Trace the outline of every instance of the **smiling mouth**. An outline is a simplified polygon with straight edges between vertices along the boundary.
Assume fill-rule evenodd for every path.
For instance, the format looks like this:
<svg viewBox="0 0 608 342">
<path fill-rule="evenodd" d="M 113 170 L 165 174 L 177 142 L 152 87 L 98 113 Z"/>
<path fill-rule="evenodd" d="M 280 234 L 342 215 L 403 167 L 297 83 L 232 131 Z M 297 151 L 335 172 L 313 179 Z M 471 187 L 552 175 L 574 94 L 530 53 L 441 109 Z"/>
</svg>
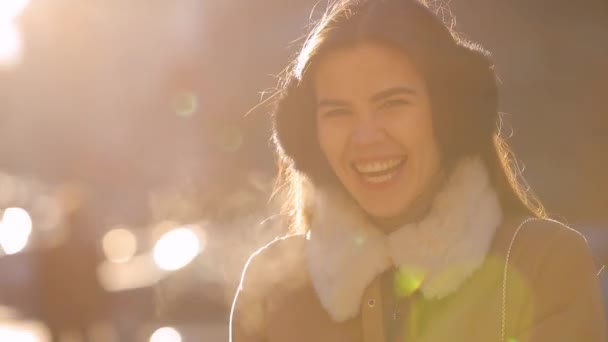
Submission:
<svg viewBox="0 0 608 342">
<path fill-rule="evenodd" d="M 390 158 L 382 160 L 378 160 L 369 162 L 356 162 L 352 163 L 352 167 L 355 172 L 360 175 L 363 180 L 368 183 L 376 184 L 388 182 L 394 178 L 407 161 L 407 157 L 397 157 L 395 158 Z"/>
</svg>

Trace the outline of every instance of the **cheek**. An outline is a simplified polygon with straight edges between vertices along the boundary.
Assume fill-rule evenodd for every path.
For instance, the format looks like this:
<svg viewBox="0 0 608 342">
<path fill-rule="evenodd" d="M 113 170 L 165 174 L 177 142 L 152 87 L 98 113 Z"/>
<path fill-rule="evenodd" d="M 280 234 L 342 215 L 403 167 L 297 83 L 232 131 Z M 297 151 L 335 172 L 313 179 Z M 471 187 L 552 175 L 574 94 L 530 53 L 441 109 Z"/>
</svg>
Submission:
<svg viewBox="0 0 608 342">
<path fill-rule="evenodd" d="M 425 150 L 427 153 L 436 150 L 436 142 L 434 134 L 434 130 L 432 122 L 429 115 L 423 118 L 418 126 L 417 131 L 419 136 L 418 137 L 419 148 Z"/>
<path fill-rule="evenodd" d="M 417 127 L 417 135 L 415 148 L 418 155 L 417 158 L 422 162 L 419 166 L 426 174 L 430 175 L 434 174 L 440 163 L 440 153 L 434 131 L 433 123 L 430 114 L 421 118 L 421 119 Z"/>
<path fill-rule="evenodd" d="M 336 170 L 335 163 L 336 165 L 336 159 L 338 154 L 337 149 L 336 142 L 331 133 L 326 127 L 319 127 L 317 131 L 320 149 L 329 165 L 331 169 L 335 172 Z"/>
<path fill-rule="evenodd" d="M 438 148 L 437 141 L 435 135 L 435 131 L 434 127 L 431 113 L 430 112 L 421 119 L 419 131 L 421 136 L 420 139 L 424 149 L 431 154 L 432 159 L 438 158 L 437 154 Z"/>
<path fill-rule="evenodd" d="M 429 141 L 433 140 L 433 129 L 432 121 L 429 114 L 422 112 L 411 112 L 404 115 L 400 116 L 398 120 L 389 123 L 385 126 L 387 131 L 391 132 L 391 136 L 395 137 L 412 152 L 420 149 L 429 144 Z"/>
<path fill-rule="evenodd" d="M 344 128 L 330 123 L 319 123 L 317 127 L 317 131 L 319 143 L 321 150 L 332 166 L 339 160 L 345 148 L 347 141 L 347 134 Z"/>
<path fill-rule="evenodd" d="M 433 124 L 431 114 L 425 110 L 409 113 L 401 117 L 398 121 L 387 126 L 387 130 L 392 133 L 389 134 L 397 139 L 399 143 L 404 147 L 411 158 L 418 164 L 426 164 L 438 158 L 438 146 L 435 137 Z M 431 165 L 418 165 L 415 167 L 422 167 L 426 168 Z"/>
</svg>

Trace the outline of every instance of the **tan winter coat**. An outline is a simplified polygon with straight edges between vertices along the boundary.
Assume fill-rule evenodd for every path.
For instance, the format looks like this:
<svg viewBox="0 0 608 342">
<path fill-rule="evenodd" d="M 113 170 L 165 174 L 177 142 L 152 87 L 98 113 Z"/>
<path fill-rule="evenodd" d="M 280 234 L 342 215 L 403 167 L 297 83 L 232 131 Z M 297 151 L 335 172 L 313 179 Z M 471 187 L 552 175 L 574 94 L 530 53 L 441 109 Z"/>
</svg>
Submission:
<svg viewBox="0 0 608 342">
<path fill-rule="evenodd" d="M 258 251 L 250 258 L 234 303 L 231 321 L 231 342 L 326 341 L 371 342 L 382 341 L 433 342 L 446 341 L 567 342 L 573 341 L 608 342 L 596 268 L 585 240 L 579 233 L 555 221 L 524 217 L 501 210 L 482 167 L 474 161 L 460 167 L 437 198 L 427 217 L 414 225 L 406 226 L 388 236 L 378 233 L 343 196 L 319 194 L 311 234 L 289 236 L 275 241 Z"/>
</svg>

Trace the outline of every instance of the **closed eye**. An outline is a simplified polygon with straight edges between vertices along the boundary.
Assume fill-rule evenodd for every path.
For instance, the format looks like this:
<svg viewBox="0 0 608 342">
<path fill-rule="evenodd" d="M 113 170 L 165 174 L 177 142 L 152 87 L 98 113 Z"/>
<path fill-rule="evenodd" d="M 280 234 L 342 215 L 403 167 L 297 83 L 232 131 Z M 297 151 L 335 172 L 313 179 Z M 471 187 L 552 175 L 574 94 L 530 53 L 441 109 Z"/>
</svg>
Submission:
<svg viewBox="0 0 608 342">
<path fill-rule="evenodd" d="M 337 117 L 343 116 L 350 115 L 351 111 L 345 108 L 338 108 L 336 109 L 330 110 L 323 113 L 322 116 L 322 117 L 326 118 Z"/>
<path fill-rule="evenodd" d="M 383 102 L 380 107 L 383 108 L 392 108 L 397 107 L 410 105 L 411 103 L 410 101 L 403 99 L 392 99 Z"/>
</svg>

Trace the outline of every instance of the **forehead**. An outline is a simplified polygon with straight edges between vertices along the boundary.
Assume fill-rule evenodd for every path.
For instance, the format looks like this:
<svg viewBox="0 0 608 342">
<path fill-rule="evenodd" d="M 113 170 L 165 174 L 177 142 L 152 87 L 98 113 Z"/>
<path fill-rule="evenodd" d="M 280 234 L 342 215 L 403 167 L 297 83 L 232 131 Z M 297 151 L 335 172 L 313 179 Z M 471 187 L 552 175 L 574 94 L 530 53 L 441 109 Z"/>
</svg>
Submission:
<svg viewBox="0 0 608 342">
<path fill-rule="evenodd" d="M 407 86 L 413 88 L 423 87 L 423 82 L 410 58 L 405 53 L 398 49 L 384 44 L 373 42 L 364 42 L 356 45 L 333 50 L 322 56 L 318 62 L 313 74 L 315 88 L 317 95 L 351 96 L 368 92 L 374 92 L 388 87 L 399 86 Z"/>
</svg>

